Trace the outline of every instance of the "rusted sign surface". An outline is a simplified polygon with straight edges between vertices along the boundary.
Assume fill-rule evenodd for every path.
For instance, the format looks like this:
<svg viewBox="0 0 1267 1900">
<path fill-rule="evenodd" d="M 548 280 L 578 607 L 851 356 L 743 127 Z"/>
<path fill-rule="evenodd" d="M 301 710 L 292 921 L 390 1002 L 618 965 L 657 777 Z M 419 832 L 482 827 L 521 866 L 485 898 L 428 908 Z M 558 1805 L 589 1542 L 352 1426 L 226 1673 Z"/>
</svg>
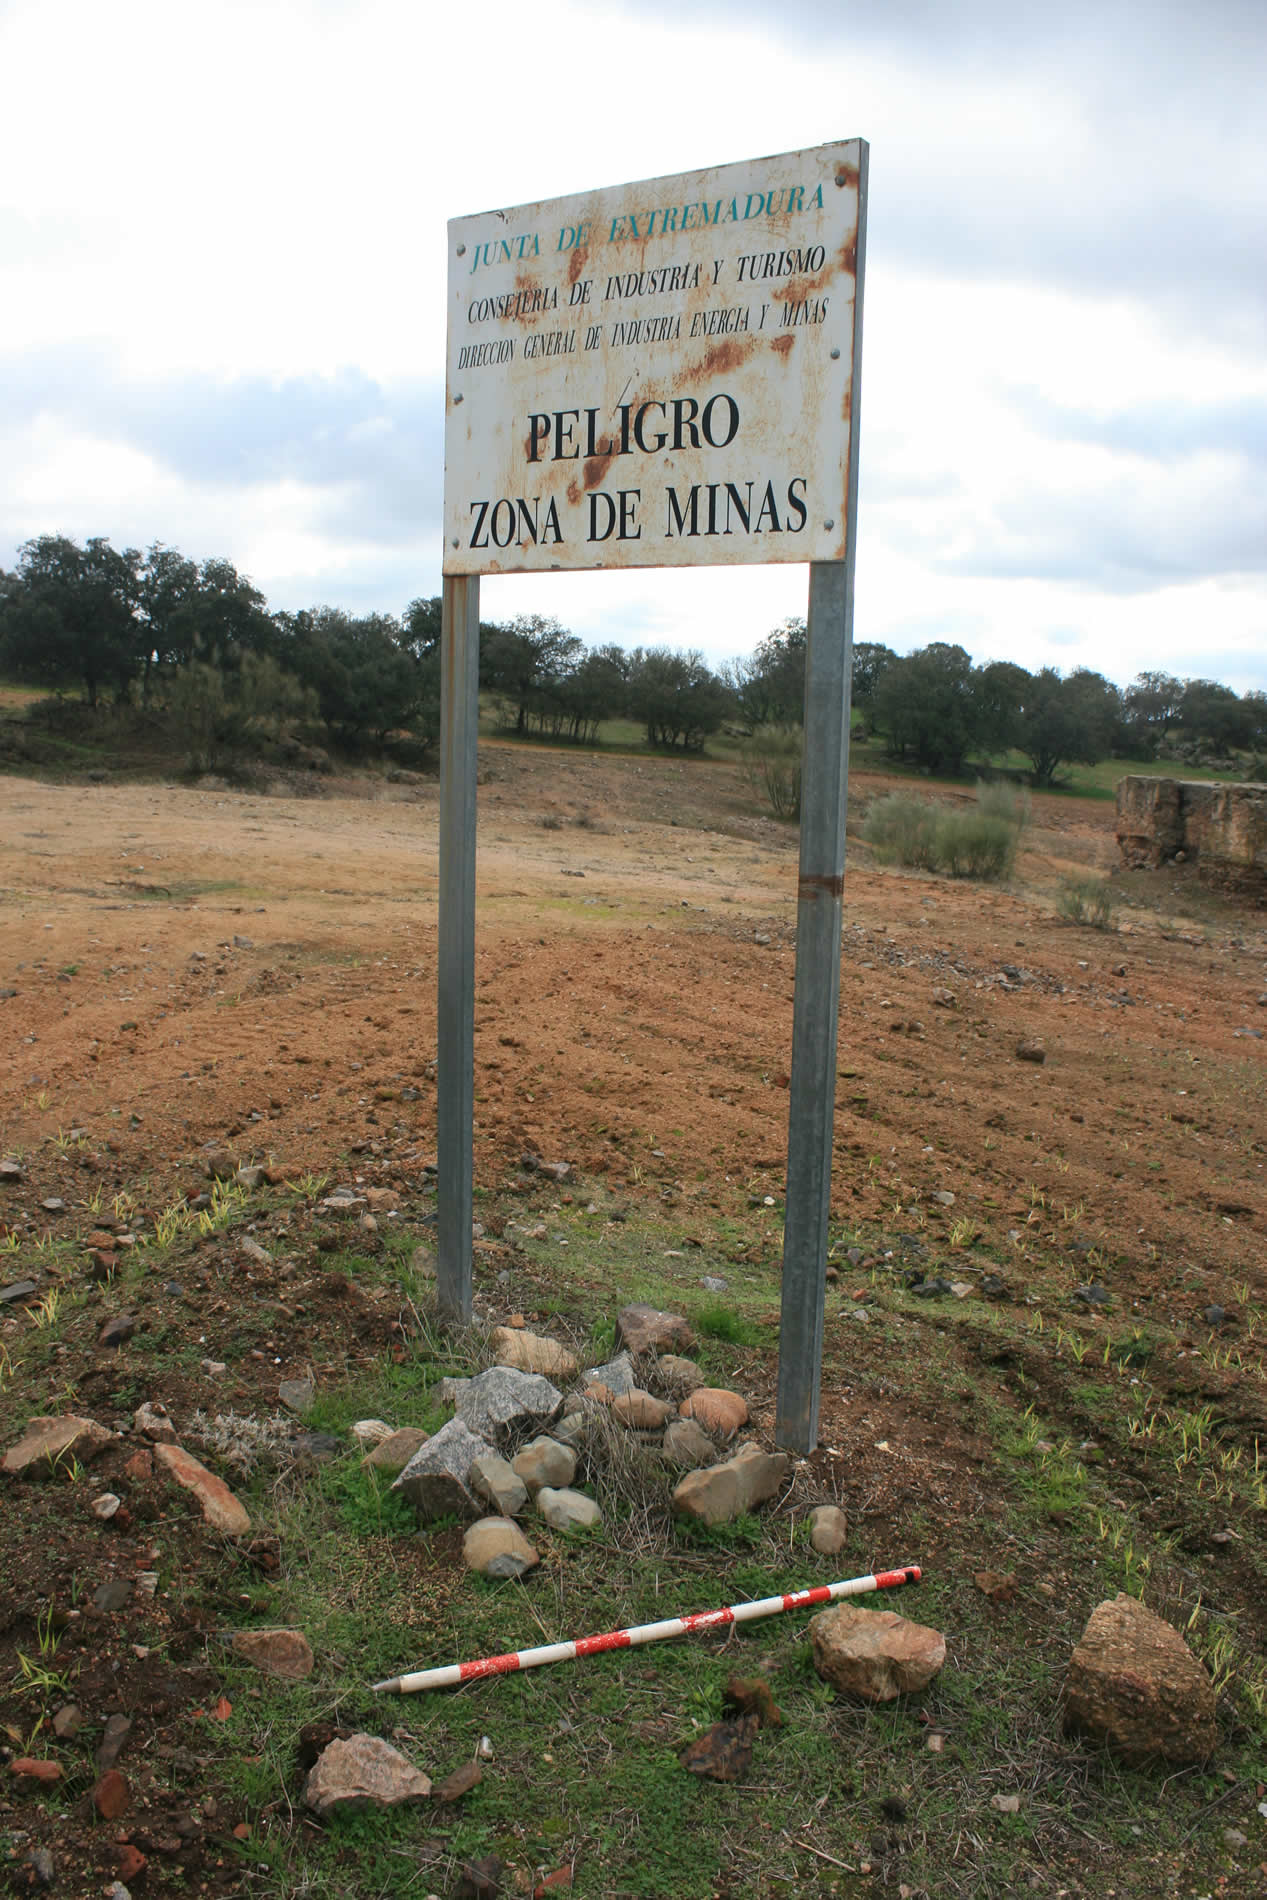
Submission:
<svg viewBox="0 0 1267 1900">
<path fill-rule="evenodd" d="M 865 200 L 865 144 L 854 141 L 458 219 L 449 223 L 444 572 L 453 575 L 579 568 L 834 561 L 845 559 L 851 431 L 855 420 L 855 306 L 859 292 L 859 219 Z"/>
</svg>

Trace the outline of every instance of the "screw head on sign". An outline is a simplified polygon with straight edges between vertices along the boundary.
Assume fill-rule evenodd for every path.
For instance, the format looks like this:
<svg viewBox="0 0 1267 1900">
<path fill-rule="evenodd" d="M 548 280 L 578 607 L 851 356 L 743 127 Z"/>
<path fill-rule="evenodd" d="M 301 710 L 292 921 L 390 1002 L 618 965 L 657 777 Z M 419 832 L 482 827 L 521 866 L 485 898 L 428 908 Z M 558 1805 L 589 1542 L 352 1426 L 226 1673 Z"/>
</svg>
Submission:
<svg viewBox="0 0 1267 1900">
<path fill-rule="evenodd" d="M 465 250 L 466 248 L 464 244 L 459 244 L 456 248 L 456 255 L 460 257 L 465 255 Z"/>
<path fill-rule="evenodd" d="M 827 519 L 824 523 L 825 530 L 830 531 L 834 528 L 834 519 Z"/>
<path fill-rule="evenodd" d="M 831 359 L 834 360 L 838 360 L 840 356 L 840 350 L 837 348 L 833 348 L 830 353 Z"/>
<path fill-rule="evenodd" d="M 462 403 L 464 399 L 463 393 L 455 393 L 453 400 L 455 405 Z"/>
<path fill-rule="evenodd" d="M 835 184 L 839 187 L 844 187 L 848 182 L 848 174 L 843 171 L 836 173 L 835 180 Z"/>
<path fill-rule="evenodd" d="M 451 544 L 456 550 L 460 545 L 460 539 L 457 537 L 453 537 L 451 543 Z"/>
</svg>

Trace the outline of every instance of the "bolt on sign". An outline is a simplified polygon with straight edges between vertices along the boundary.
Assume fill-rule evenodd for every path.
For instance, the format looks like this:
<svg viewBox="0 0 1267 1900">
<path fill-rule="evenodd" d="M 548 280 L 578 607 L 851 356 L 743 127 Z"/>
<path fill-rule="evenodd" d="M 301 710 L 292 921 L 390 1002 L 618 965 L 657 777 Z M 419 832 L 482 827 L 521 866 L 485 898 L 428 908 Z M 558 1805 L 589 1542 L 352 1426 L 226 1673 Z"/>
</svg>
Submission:
<svg viewBox="0 0 1267 1900">
<path fill-rule="evenodd" d="M 843 561 L 847 556 L 860 210 L 865 218 L 865 144 L 852 141 L 452 220 L 449 225 L 444 572 L 450 576 L 609 567 Z"/>
</svg>

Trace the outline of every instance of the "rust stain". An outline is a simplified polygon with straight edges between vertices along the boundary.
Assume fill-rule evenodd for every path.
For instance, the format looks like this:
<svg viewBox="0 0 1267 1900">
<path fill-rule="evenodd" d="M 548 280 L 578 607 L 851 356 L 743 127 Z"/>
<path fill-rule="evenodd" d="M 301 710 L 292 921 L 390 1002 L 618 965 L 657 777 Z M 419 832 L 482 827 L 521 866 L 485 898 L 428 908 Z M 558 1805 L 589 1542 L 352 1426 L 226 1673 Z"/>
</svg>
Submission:
<svg viewBox="0 0 1267 1900">
<path fill-rule="evenodd" d="M 708 350 L 700 362 L 683 367 L 679 381 L 681 386 L 704 382 L 716 376 L 724 375 L 741 367 L 753 353 L 758 339 L 755 334 L 750 334 L 743 343 L 731 337 Z"/>
<path fill-rule="evenodd" d="M 771 349 L 782 356 L 786 357 L 793 347 L 795 340 L 794 333 L 788 332 L 771 340 Z"/>
<path fill-rule="evenodd" d="M 827 895 L 834 898 L 842 895 L 844 881 L 843 874 L 802 874 L 798 880 L 798 897 L 815 898 L 821 895 Z"/>
<path fill-rule="evenodd" d="M 834 176 L 837 186 L 842 189 L 857 189 L 859 181 L 858 169 L 842 161 L 837 165 Z"/>
<path fill-rule="evenodd" d="M 567 278 L 569 285 L 575 284 L 582 272 L 588 259 L 588 246 L 580 246 L 573 251 L 569 260 Z"/>
<path fill-rule="evenodd" d="M 523 326 L 535 325 L 544 317 L 556 316 L 557 312 L 523 310 L 515 313 L 511 320 Z M 516 292 L 529 296 L 541 287 L 536 279 L 526 273 L 516 275 L 514 288 Z"/>
<path fill-rule="evenodd" d="M 569 483 L 566 490 L 567 501 L 574 506 L 579 503 L 582 493 L 580 486 L 574 478 Z"/>
<path fill-rule="evenodd" d="M 845 384 L 842 402 L 842 419 L 847 422 L 851 419 L 852 397 L 852 380 Z"/>
<path fill-rule="evenodd" d="M 596 487 L 603 479 L 615 453 L 614 448 L 589 458 L 584 462 L 582 474 L 585 489 L 590 490 Z M 569 487 L 569 498 L 576 499 L 572 495 Z"/>
</svg>

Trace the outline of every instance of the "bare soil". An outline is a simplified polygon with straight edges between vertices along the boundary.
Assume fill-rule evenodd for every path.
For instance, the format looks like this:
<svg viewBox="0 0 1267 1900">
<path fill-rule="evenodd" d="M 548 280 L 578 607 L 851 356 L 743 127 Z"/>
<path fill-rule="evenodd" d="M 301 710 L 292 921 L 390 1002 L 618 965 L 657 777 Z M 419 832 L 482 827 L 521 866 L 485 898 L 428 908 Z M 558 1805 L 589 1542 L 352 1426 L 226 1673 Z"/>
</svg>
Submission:
<svg viewBox="0 0 1267 1900">
<path fill-rule="evenodd" d="M 1061 879 L 1115 867 L 1111 805 L 1039 796 L 1014 884 L 999 890 L 877 869 L 853 834 L 884 778 L 856 772 L 851 785 L 833 1190 L 843 1276 L 828 1327 L 819 1449 L 797 1480 L 801 1505 L 828 1494 L 874 1525 L 876 1560 L 901 1561 L 897 1525 L 919 1522 L 925 1564 L 986 1558 L 991 1509 L 971 1391 L 896 1395 L 881 1349 L 848 1321 L 850 1235 L 885 1233 L 896 1257 L 954 1273 L 994 1263 L 1019 1301 L 1032 1274 L 1106 1285 L 1118 1323 L 1168 1329 L 1149 1371 L 1168 1400 L 1212 1405 L 1246 1443 L 1267 1435 L 1263 1389 L 1197 1352 L 1267 1300 L 1267 929 L 1191 884 L 1123 874 L 1121 926 L 1109 934 L 1067 926 L 1055 913 Z M 205 1191 L 211 1151 L 371 1187 L 385 1212 L 426 1219 L 434 1151 L 437 793 L 429 780 L 324 781 L 313 796 L 189 786 L 5 782 L 0 867 L 0 1109 L 0 1151 L 21 1157 L 22 1182 L 0 1189 L 0 1230 L 29 1252 L 32 1235 L 82 1241 L 124 1195 L 129 1220 Z M 759 814 L 738 773 L 708 761 L 664 764 L 489 745 L 482 750 L 476 1004 L 476 1179 L 491 1208 L 479 1261 L 491 1319 L 551 1292 L 504 1241 L 506 1193 L 522 1195 L 526 1219 L 572 1198 L 523 1178 L 524 1154 L 572 1164 L 583 1197 L 620 1216 L 712 1225 L 739 1209 L 749 1228 L 720 1264 L 737 1281 L 745 1261 L 777 1257 L 795 960 L 796 834 Z M 210 1543 L 194 1508 L 110 1450 L 69 1517 L 58 1486 L 26 1487 L 0 1538 L 9 1608 L 0 1614 L 0 1675 L 8 1682 L 37 1640 L 40 1606 L 82 1592 L 58 1653 L 94 1736 L 112 1710 L 129 1714 L 133 1811 L 113 1829 L 94 1819 L 88 1765 L 74 1825 L 49 1842 L 64 1869 L 60 1891 L 95 1891 L 141 1850 L 150 1893 L 240 1890 L 233 1829 L 259 1823 L 220 1793 L 198 1735 L 220 1719 L 211 1632 L 276 1572 L 277 1551 Z M 323 1263 L 335 1242 L 306 1197 L 262 1235 L 292 1263 L 283 1274 L 251 1258 L 234 1235 L 212 1235 L 147 1302 L 139 1332 L 157 1345 L 188 1334 L 187 1367 L 152 1380 L 134 1348 L 103 1354 L 93 1339 L 112 1297 L 57 1350 L 77 1408 L 110 1421 L 144 1399 L 269 1412 L 281 1381 L 312 1367 L 346 1376 L 399 1348 L 411 1316 Z M 1267 1632 L 1259 1564 L 1208 1519 L 1187 1526 L 1191 1559 L 1218 1565 L 1219 1589 L 1259 1643 Z M 457 1550 L 396 1540 L 390 1558 L 406 1590 L 450 1590 Z M 14 1888 L 41 1829 L 28 1797 L 0 1789 Z M 757 1348 L 741 1368 L 757 1427 L 772 1425 L 775 1357 Z M 1032 1592 L 1060 1587 L 1048 1548 L 1000 1555 Z M 239 1349 L 228 1391 L 199 1371 L 199 1355 L 231 1331 Z M 160 1546 L 182 1590 L 146 1603 L 134 1591 Z M 1095 1855 L 1073 1841 L 1061 1878 L 1095 1892 Z M 41 1752 L 12 1697 L 3 1710 L 11 1751 Z M 134 1584 L 129 1608 L 99 1610 L 91 1593 L 114 1576 Z M 126 1499 L 110 1526 L 91 1517 L 86 1499 L 108 1485 Z M 0 1343 L 14 1346 L 30 1322 L 16 1306 L 0 1309 Z M 1034 1393 L 1048 1376 L 1038 1352 L 1010 1357 Z M 38 1290 L 62 1285 L 68 1268 L 51 1247 Z M 577 1262 L 578 1283 L 601 1291 L 601 1264 Z"/>
</svg>

